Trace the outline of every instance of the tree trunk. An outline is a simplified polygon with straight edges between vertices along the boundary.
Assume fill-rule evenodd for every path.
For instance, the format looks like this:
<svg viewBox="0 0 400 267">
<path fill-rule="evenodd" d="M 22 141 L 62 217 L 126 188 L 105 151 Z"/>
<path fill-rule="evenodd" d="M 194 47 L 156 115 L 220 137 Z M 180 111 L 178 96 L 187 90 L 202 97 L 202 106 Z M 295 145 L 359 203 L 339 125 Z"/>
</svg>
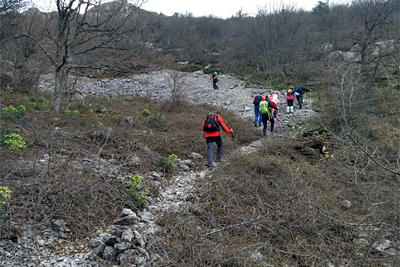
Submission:
<svg viewBox="0 0 400 267">
<path fill-rule="evenodd" d="M 58 114 L 60 107 L 62 91 L 64 87 L 65 83 L 65 78 L 62 74 L 62 70 L 60 68 L 56 68 L 55 77 L 55 85 L 53 99 L 53 108 Z"/>
</svg>

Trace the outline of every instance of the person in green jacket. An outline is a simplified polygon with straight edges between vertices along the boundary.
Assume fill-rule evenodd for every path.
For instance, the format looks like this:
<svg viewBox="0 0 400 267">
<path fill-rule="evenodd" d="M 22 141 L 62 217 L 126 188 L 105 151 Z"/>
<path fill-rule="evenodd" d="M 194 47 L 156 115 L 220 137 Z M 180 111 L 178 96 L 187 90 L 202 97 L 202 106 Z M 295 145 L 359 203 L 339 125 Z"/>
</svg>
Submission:
<svg viewBox="0 0 400 267">
<path fill-rule="evenodd" d="M 213 89 L 216 90 L 218 89 L 217 83 L 218 81 L 218 77 L 217 77 L 218 75 L 216 71 L 212 73 L 210 79 L 211 80 L 212 78 L 213 85 Z"/>
</svg>

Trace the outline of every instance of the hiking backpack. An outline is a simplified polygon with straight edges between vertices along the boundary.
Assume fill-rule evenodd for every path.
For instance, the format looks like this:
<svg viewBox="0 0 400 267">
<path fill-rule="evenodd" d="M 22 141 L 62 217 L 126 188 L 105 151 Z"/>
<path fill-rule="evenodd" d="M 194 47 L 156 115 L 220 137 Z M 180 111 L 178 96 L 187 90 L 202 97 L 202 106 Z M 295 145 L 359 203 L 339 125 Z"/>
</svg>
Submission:
<svg viewBox="0 0 400 267">
<path fill-rule="evenodd" d="M 270 108 L 268 106 L 268 102 L 266 101 L 261 101 L 259 105 L 259 112 L 262 114 L 268 114 L 269 116 L 269 120 L 271 117 Z"/>
<path fill-rule="evenodd" d="M 262 97 L 260 96 L 256 96 L 254 101 L 254 105 L 257 106 L 259 105 L 262 99 Z"/>
<path fill-rule="evenodd" d="M 206 132 L 210 132 L 219 131 L 220 129 L 220 124 L 218 120 L 217 122 L 217 117 L 215 113 L 209 113 L 206 119 L 206 121 L 204 125 L 204 131 Z"/>
</svg>

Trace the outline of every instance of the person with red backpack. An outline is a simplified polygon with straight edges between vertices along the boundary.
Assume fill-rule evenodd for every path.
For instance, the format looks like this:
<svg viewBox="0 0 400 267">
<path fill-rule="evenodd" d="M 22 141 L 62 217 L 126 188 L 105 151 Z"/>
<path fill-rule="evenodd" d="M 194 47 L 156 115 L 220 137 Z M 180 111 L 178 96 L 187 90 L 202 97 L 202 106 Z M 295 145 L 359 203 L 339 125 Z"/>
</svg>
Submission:
<svg viewBox="0 0 400 267">
<path fill-rule="evenodd" d="M 232 134 L 233 130 L 228 128 L 224 123 L 221 117 L 221 111 L 217 111 L 214 113 L 209 113 L 206 118 L 202 126 L 202 130 L 205 131 L 205 135 L 207 144 L 207 167 L 216 167 L 216 165 L 213 161 L 213 143 L 215 142 L 217 145 L 217 151 L 216 160 L 217 162 L 221 160 L 222 156 L 223 141 L 220 135 L 220 126 L 228 134 Z"/>
<path fill-rule="evenodd" d="M 262 94 L 262 92 L 260 92 L 259 95 L 255 96 L 252 103 L 253 103 L 254 107 L 255 116 L 254 121 L 255 127 L 261 127 L 262 120 L 261 115 L 259 112 L 259 103 L 263 100 L 263 96 L 265 98 Z"/>
<path fill-rule="evenodd" d="M 272 117 L 271 124 L 271 131 L 276 128 L 277 117 L 278 111 L 278 104 L 279 104 L 282 102 L 278 99 L 280 95 L 279 91 L 275 91 L 274 93 L 269 95 L 268 98 L 272 105 L 276 106 L 272 108 L 271 109 L 271 113 Z"/>
<path fill-rule="evenodd" d="M 294 89 L 292 85 L 289 90 L 287 92 L 286 103 L 287 101 L 287 113 L 289 113 L 293 112 L 293 107 L 294 97 L 293 93 L 294 93 L 293 91 Z"/>
</svg>

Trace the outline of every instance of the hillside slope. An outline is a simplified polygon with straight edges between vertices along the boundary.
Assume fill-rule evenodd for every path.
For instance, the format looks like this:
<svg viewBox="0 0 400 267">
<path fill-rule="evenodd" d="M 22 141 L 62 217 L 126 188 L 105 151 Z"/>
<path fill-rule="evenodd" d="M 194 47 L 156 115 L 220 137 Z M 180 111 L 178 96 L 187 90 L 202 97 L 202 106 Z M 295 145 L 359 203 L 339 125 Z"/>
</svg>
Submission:
<svg viewBox="0 0 400 267">
<path fill-rule="evenodd" d="M 74 98 L 63 103 L 71 111 L 78 110 L 79 114 L 54 114 L 48 107 L 34 108 L 41 98 L 2 92 L 1 108 L 26 104 L 27 111 L 9 118 L 2 113 L 2 126 L 21 135 L 28 145 L 24 151 L 13 151 L 2 146 L 1 184 L 12 188 L 12 200 L 2 216 L 2 236 L 10 237 L 0 242 L 0 263 L 5 266 L 111 266 L 115 264 L 139 266 L 308 266 L 342 266 L 344 261 L 353 266 L 396 266 L 399 262 L 398 207 L 395 196 L 399 195 L 397 177 L 376 169 L 367 158 L 347 149 L 316 123 L 318 115 L 311 108 L 312 100 L 307 95 L 305 108 L 291 114 L 279 113 L 276 135 L 262 138 L 261 130 L 252 124 L 253 111 L 251 94 L 260 92 L 254 88 L 245 88 L 241 81 L 225 75 L 220 76 L 219 90 L 213 90 L 208 75 L 193 72 L 187 76 L 187 102 L 169 100 L 170 90 L 162 73 L 124 80 L 105 80 L 78 84 Z M 206 113 L 222 108 L 222 115 L 228 127 L 233 128 L 235 139 L 223 133 L 224 159 L 216 169 L 208 170 L 204 165 L 206 145 L 200 128 Z M 140 175 L 141 181 L 132 189 L 131 176 Z M 170 166 L 167 158 L 174 153 L 179 158 Z M 40 95 L 49 100 L 45 91 Z"/>
</svg>

